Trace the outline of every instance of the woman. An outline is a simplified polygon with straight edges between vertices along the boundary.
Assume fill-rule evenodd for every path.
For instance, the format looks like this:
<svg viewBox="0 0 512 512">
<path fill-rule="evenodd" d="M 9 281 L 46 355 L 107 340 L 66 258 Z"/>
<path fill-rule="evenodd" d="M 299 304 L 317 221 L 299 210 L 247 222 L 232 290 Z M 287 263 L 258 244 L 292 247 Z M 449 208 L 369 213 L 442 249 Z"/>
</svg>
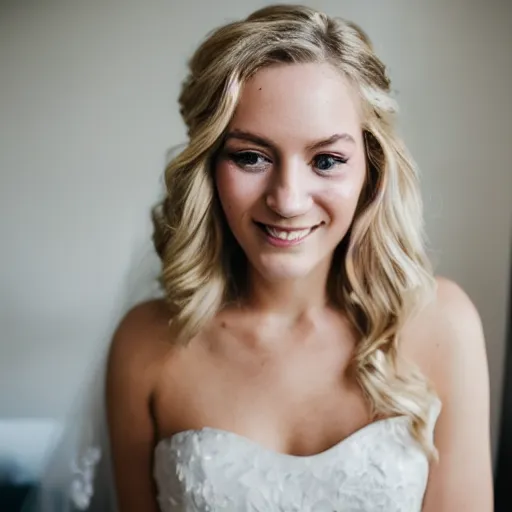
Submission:
<svg viewBox="0 0 512 512">
<path fill-rule="evenodd" d="M 166 170 L 166 197 L 154 214 L 156 250 L 161 258 L 165 300 L 146 302 L 133 309 L 120 324 L 110 350 L 107 381 L 108 418 L 119 511 L 367 511 L 484 512 L 492 509 L 488 383 L 483 335 L 477 312 L 461 288 L 446 279 L 434 278 L 424 253 L 420 197 L 415 167 L 394 130 L 395 106 L 389 95 L 390 82 L 366 35 L 355 25 L 301 6 L 272 6 L 214 31 L 195 53 L 180 98 L 181 113 L 188 128 L 189 144 Z"/>
</svg>

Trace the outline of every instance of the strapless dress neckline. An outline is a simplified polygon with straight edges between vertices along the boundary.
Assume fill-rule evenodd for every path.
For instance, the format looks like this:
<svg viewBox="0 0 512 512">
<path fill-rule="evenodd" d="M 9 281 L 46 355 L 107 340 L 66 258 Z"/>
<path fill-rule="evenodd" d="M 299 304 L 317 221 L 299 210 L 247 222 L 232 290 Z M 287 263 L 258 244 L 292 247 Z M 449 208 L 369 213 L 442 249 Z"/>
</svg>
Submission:
<svg viewBox="0 0 512 512">
<path fill-rule="evenodd" d="M 395 416 L 374 421 L 353 432 L 330 447 L 320 452 L 308 455 L 300 455 L 281 452 L 265 446 L 258 442 L 248 437 L 228 430 L 205 426 L 197 429 L 189 429 L 178 432 L 172 435 L 161 439 L 157 444 L 155 450 L 159 450 L 160 445 L 164 445 L 180 438 L 195 435 L 207 435 L 220 436 L 226 438 L 233 438 L 235 441 L 248 444 L 259 450 L 265 451 L 278 457 L 297 459 L 302 460 L 320 458 L 323 456 L 328 456 L 331 452 L 341 449 L 344 444 L 357 441 L 359 437 L 367 435 L 375 429 L 382 428 L 383 424 L 390 422 L 404 422 L 408 428 L 409 422 L 408 416 Z"/>
<path fill-rule="evenodd" d="M 237 433 L 210 427 L 182 431 L 159 441 L 155 448 L 154 475 L 158 490 L 158 500 L 161 512 L 420 512 L 428 478 L 429 462 L 422 448 L 412 436 L 409 429 L 410 421 L 405 415 L 375 421 L 363 427 L 324 451 L 310 455 L 297 455 L 279 452 Z M 434 428 L 442 405 L 436 400 L 430 408 L 428 432 L 433 439 Z"/>
</svg>

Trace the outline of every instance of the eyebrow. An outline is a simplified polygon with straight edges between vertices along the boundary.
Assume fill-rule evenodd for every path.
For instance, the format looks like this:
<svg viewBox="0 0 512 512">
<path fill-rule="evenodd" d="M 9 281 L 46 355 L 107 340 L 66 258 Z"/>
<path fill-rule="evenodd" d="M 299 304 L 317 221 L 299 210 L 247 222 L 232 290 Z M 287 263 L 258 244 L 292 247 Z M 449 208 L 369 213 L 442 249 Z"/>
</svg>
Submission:
<svg viewBox="0 0 512 512">
<path fill-rule="evenodd" d="M 270 149 L 275 150 L 275 145 L 270 140 L 252 133 L 239 129 L 235 129 L 227 134 L 225 140 L 234 139 L 247 141 L 255 143 L 260 146 Z M 312 151 L 326 146 L 331 145 L 340 140 L 355 144 L 355 140 L 354 137 L 347 133 L 338 133 L 340 134 L 335 134 L 326 139 L 319 140 L 307 146 L 306 150 Z"/>
</svg>

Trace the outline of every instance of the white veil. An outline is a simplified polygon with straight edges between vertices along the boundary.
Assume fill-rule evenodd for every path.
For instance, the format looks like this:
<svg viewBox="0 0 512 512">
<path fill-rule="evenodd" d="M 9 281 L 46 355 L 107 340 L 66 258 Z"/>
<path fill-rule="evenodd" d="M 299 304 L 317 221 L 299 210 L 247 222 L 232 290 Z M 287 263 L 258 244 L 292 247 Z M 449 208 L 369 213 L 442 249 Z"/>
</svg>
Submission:
<svg viewBox="0 0 512 512">
<path fill-rule="evenodd" d="M 104 390 L 106 362 L 111 337 L 119 320 L 133 305 L 146 299 L 162 295 L 158 283 L 159 262 L 155 252 L 146 245 L 145 249 L 134 258 L 126 279 L 119 305 L 113 315 L 112 327 L 91 367 L 83 384 L 80 388 L 70 412 L 65 416 L 61 430 L 54 439 L 39 482 L 36 489 L 30 493 L 23 506 L 22 512 L 73 512 L 85 510 L 89 512 L 113 512 L 117 510 L 107 429 Z"/>
</svg>

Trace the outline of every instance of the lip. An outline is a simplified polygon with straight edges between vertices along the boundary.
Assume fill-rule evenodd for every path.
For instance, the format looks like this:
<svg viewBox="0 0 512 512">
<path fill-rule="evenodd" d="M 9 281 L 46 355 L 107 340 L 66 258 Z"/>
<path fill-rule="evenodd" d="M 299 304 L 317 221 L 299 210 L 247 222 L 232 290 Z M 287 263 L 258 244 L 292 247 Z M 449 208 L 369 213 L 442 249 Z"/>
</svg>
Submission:
<svg viewBox="0 0 512 512">
<path fill-rule="evenodd" d="M 311 226 L 297 227 L 292 227 L 294 228 L 280 226 L 276 225 L 257 222 L 256 221 L 257 224 L 267 226 L 274 229 L 281 231 L 291 232 L 296 231 L 302 231 L 308 229 L 313 229 L 319 226 L 320 224 L 315 225 Z"/>
<path fill-rule="evenodd" d="M 253 222 L 259 226 L 267 226 L 275 229 L 281 231 L 293 232 L 294 231 L 302 231 L 308 229 L 313 229 L 313 230 L 319 227 L 324 222 L 320 222 L 314 225 L 305 226 L 299 227 L 289 227 L 277 225 L 254 220 L 256 221 Z"/>
<path fill-rule="evenodd" d="M 312 226 L 300 228 L 290 228 L 267 224 L 255 221 L 255 223 L 259 230 L 262 235 L 269 244 L 276 247 L 285 248 L 289 247 L 296 246 L 302 243 L 313 234 L 316 230 L 322 223 Z M 264 226 L 268 226 L 275 229 L 288 232 L 301 231 L 309 229 L 310 230 L 306 235 L 301 238 L 293 240 L 283 240 L 279 238 L 274 237 L 264 230 Z"/>
</svg>

